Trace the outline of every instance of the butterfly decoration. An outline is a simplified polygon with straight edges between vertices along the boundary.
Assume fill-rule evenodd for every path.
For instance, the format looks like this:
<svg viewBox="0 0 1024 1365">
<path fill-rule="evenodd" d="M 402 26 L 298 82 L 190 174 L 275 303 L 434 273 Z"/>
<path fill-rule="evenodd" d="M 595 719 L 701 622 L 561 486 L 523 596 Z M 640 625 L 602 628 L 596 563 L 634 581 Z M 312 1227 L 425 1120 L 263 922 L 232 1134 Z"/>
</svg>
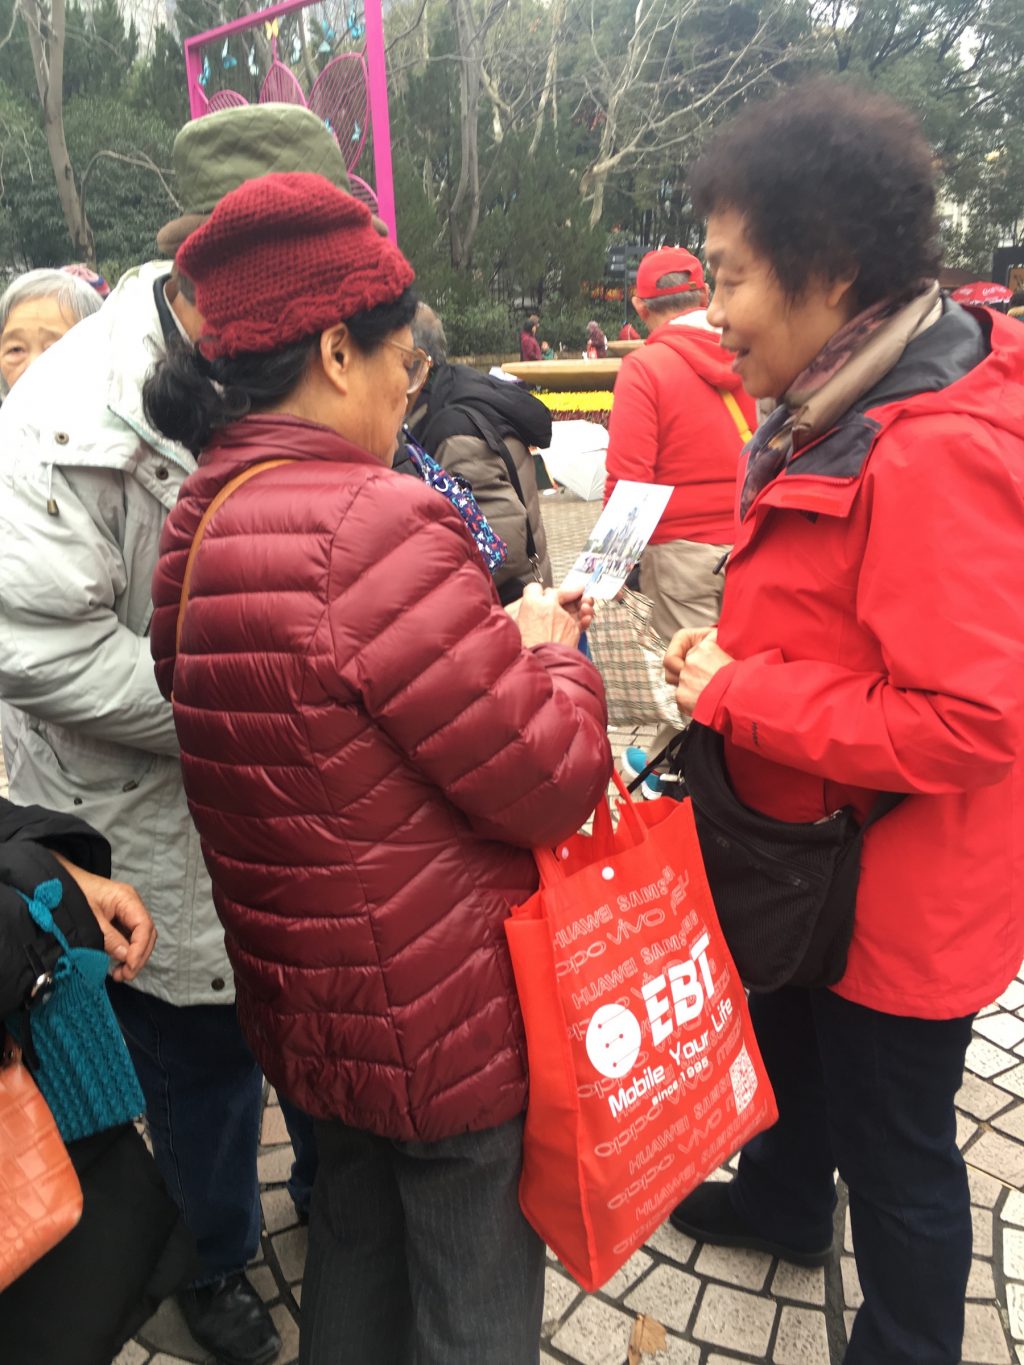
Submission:
<svg viewBox="0 0 1024 1365">
<path fill-rule="evenodd" d="M 208 56 L 204 54 L 202 68 L 198 78 L 199 85 L 205 89 L 209 82 L 212 73 Z"/>
<path fill-rule="evenodd" d="M 300 61 L 302 54 L 302 49 L 301 40 L 297 31 L 294 31 L 292 37 L 291 60 L 292 64 L 296 64 Z"/>
<path fill-rule="evenodd" d="M 354 41 L 361 41 L 365 33 L 365 26 L 361 17 L 357 17 L 356 11 L 354 9 L 349 12 L 347 19 L 346 28 L 349 35 Z"/>
<path fill-rule="evenodd" d="M 230 70 L 237 67 L 237 60 L 234 56 L 230 54 L 228 40 L 225 39 L 221 55 L 221 62 L 223 70 Z"/>
<path fill-rule="evenodd" d="M 258 75 L 259 71 L 259 64 L 257 60 L 255 45 L 249 47 L 247 63 L 250 75 L 254 77 Z"/>
<path fill-rule="evenodd" d="M 275 40 L 279 36 L 280 28 L 280 23 L 278 17 L 271 21 L 265 21 L 264 25 L 266 36 L 268 40 Z"/>
</svg>

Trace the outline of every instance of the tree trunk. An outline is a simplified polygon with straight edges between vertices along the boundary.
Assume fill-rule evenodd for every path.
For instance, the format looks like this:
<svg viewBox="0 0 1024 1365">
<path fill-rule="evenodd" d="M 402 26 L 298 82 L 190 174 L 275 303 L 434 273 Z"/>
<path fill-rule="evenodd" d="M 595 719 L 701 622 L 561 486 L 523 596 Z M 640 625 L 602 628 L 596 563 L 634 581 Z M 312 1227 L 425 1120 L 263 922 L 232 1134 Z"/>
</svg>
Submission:
<svg viewBox="0 0 1024 1365">
<path fill-rule="evenodd" d="M 460 121 L 460 158 L 459 177 L 450 210 L 450 224 L 452 263 L 456 270 L 467 270 L 471 264 L 473 246 L 480 219 L 480 182 L 478 136 L 479 114 L 482 90 L 482 74 L 484 27 L 477 27 L 470 0 L 451 0 L 459 55 Z"/>
<path fill-rule="evenodd" d="M 66 144 L 63 121 L 63 95 L 62 91 L 65 20 L 65 0 L 52 0 L 49 16 L 44 15 L 39 0 L 17 0 L 27 29 L 48 148 L 63 216 L 72 244 L 75 257 L 95 266 L 96 258 L 94 237 L 82 204 Z"/>
</svg>

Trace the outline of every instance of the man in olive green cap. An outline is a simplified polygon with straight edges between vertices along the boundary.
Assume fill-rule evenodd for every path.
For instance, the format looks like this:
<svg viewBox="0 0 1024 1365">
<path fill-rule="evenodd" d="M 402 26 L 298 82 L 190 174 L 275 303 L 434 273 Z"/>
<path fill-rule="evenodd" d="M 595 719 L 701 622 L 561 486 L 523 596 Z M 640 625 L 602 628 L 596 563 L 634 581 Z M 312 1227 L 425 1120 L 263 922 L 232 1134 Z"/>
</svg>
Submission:
<svg viewBox="0 0 1024 1365">
<path fill-rule="evenodd" d="M 5 542 L 4 592 L 0 601 L 0 698 L 12 799 L 74 813 L 101 831 L 111 842 L 115 877 L 135 885 L 152 912 L 160 936 L 148 967 L 131 987 L 112 982 L 110 990 L 142 1084 L 157 1163 L 198 1244 L 200 1275 L 181 1300 L 187 1320 L 200 1344 L 229 1365 L 266 1365 L 278 1355 L 281 1339 L 244 1269 L 258 1249 L 260 1214 L 256 1160 L 263 1079 L 240 1033 L 233 1003 L 232 975 L 200 848 L 185 801 L 172 713 L 156 686 L 149 649 L 150 587 L 162 525 L 184 479 L 196 466 L 195 454 L 158 434 L 142 409 L 142 384 L 168 345 L 188 344 L 203 324 L 168 258 L 224 195 L 247 179 L 278 171 L 314 171 L 347 189 L 344 161 L 334 136 L 311 111 L 291 105 L 262 105 L 227 109 L 188 124 L 175 139 L 174 160 L 181 213 L 158 234 L 163 258 L 125 275 L 99 312 L 82 323 L 35 362 L 0 409 L 0 520 Z"/>
</svg>

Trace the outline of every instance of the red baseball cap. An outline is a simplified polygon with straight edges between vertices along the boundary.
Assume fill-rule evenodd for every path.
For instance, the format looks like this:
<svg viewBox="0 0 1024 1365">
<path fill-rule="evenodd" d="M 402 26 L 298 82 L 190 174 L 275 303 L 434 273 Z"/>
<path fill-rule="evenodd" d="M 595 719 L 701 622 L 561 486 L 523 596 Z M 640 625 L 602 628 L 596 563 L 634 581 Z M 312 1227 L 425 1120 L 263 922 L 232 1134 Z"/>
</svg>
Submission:
<svg viewBox="0 0 1024 1365">
<path fill-rule="evenodd" d="M 644 256 L 639 264 L 636 285 L 636 295 L 643 300 L 670 296 L 705 287 L 705 278 L 701 263 L 693 254 L 681 247 L 665 247 Z M 688 282 L 659 288 L 658 281 L 667 275 L 686 272 L 689 276 Z"/>
</svg>

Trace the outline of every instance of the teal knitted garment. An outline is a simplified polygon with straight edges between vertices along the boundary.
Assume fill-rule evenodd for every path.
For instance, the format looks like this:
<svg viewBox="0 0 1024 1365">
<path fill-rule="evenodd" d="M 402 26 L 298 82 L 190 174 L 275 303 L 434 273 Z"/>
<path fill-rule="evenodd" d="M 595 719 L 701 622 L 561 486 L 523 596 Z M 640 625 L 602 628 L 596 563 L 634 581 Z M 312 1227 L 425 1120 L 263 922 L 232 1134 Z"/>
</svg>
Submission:
<svg viewBox="0 0 1024 1365">
<path fill-rule="evenodd" d="M 37 927 L 54 936 L 64 950 L 53 971 L 53 992 L 41 1004 L 7 1019 L 7 1028 L 20 1043 L 27 1028 L 38 1064 L 32 1073 L 66 1143 L 131 1121 L 144 1112 L 145 1102 L 105 987 L 109 963 L 106 954 L 96 949 L 71 948 L 51 913 L 62 899 L 62 884 L 56 877 L 37 886 L 31 897 L 22 896 Z"/>
</svg>

